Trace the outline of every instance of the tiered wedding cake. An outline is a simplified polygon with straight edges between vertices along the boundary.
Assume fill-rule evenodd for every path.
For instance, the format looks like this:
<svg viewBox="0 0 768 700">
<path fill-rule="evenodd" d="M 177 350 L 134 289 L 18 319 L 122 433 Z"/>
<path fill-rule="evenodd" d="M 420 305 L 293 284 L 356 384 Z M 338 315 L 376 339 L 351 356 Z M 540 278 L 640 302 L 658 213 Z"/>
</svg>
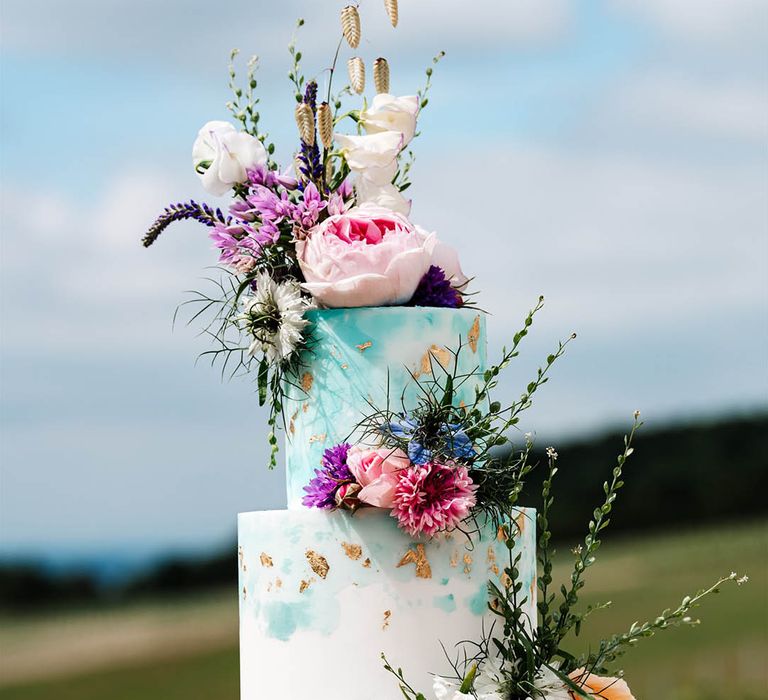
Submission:
<svg viewBox="0 0 768 700">
<path fill-rule="evenodd" d="M 287 452 L 288 511 L 249 512 L 239 515 L 241 684 L 242 700 L 258 700 L 269 697 L 365 700 L 392 699 L 399 693 L 382 665 L 381 654 L 406 666 L 415 686 L 432 687 L 432 675 L 448 666 L 441 643 L 452 657 L 459 641 L 480 639 L 498 619 L 489 609 L 488 578 L 503 584 L 504 568 L 510 560 L 504 534 L 487 521 L 475 532 L 454 530 L 431 537 L 410 537 L 386 511 L 376 508 L 329 512 L 302 506 L 303 489 L 320 463 L 325 449 L 354 437 L 356 426 L 373 405 L 402 400 L 407 409 L 415 404 L 418 376 L 431 371 L 431 363 L 444 362 L 461 338 L 468 342 L 467 351 L 459 354 L 460 372 L 477 375 L 456 392 L 455 401 L 470 403 L 486 363 L 485 317 L 470 309 L 364 308 L 311 311 L 312 352 L 284 409 L 289 413 Z M 535 612 L 535 525 L 532 511 L 520 509 L 516 526 L 520 576 L 527 594 L 529 615 Z"/>
<path fill-rule="evenodd" d="M 495 400 L 498 376 L 513 359 L 544 301 L 541 297 L 496 363 L 486 360 L 485 316 L 476 308 L 456 252 L 412 221 L 408 198 L 417 116 L 427 105 L 433 65 L 417 95 L 396 96 L 390 92 L 389 64 L 381 56 L 372 62 L 374 97 L 367 101 L 365 62 L 355 54 L 348 59 L 349 85 L 335 94 L 332 89 L 342 45 L 340 40 L 320 94 L 317 80 L 304 80 L 301 55 L 292 41 L 290 78 L 295 94 L 299 141 L 285 170 L 275 161 L 275 148 L 259 125 L 255 56 L 248 64 L 244 83 L 230 65 L 232 123 L 212 120 L 201 129 L 193 147 L 193 165 L 207 192 L 234 197 L 227 212 L 193 201 L 169 205 L 144 235 L 149 247 L 172 222 L 193 218 L 209 227 L 223 273 L 210 292 L 196 294 L 194 319 L 208 318 L 204 330 L 216 343 L 208 355 L 228 374 L 248 373 L 254 378 L 260 404 L 269 407 L 270 468 L 277 466 L 278 427 L 286 432 L 287 511 L 241 513 L 238 520 L 242 700 L 432 700 L 635 700 L 616 665 L 624 650 L 666 628 L 697 623 L 689 611 L 726 581 L 747 582 L 734 573 L 645 623 L 638 623 L 581 651 L 568 649 L 566 641 L 598 606 L 579 609 L 581 591 L 613 509 L 639 421 L 639 411 L 580 543 L 573 551 L 573 569 L 562 585 L 552 577 L 553 546 L 549 522 L 557 454 L 552 447 L 545 450 L 540 513 L 519 506 L 518 499 L 532 467 L 532 435 L 511 432 L 569 341 L 557 345 L 514 401 Z M 341 10 L 341 34 L 352 50 L 361 44 L 361 19 L 356 4 Z M 456 167 L 455 191 L 467 192 L 467 208 L 490 198 L 481 184 Z M 398 0 L 382 0 L 393 27 L 398 23 Z M 474 225 L 470 215 L 462 222 L 465 232 Z"/>
</svg>

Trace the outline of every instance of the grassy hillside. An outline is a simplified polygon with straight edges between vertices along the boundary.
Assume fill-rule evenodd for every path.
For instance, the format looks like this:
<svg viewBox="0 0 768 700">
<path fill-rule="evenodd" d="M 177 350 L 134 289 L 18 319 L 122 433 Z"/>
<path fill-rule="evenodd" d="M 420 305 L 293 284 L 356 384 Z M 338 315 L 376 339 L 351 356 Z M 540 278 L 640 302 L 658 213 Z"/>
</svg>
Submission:
<svg viewBox="0 0 768 700">
<path fill-rule="evenodd" d="M 613 600 L 613 608 L 594 615 L 584 640 L 577 640 L 579 646 L 599 636 L 623 629 L 633 621 L 653 617 L 660 609 L 677 603 L 684 594 L 732 570 L 749 573 L 751 582 L 743 587 L 727 586 L 721 595 L 710 599 L 701 611 L 702 625 L 694 630 L 676 630 L 640 644 L 625 660 L 626 674 L 638 700 L 756 700 L 764 697 L 768 681 L 765 660 L 768 656 L 768 524 L 763 522 L 746 525 L 717 527 L 696 533 L 608 541 L 588 580 L 584 601 Z M 151 653 L 152 660 L 135 658 L 118 668 L 76 673 L 66 678 L 35 681 L 0 689 L 2 700 L 154 700 L 236 699 L 238 695 L 237 654 L 233 610 L 224 613 L 232 622 L 231 635 L 211 635 L 208 650 L 188 645 L 190 630 L 211 624 L 211 603 L 208 599 L 197 608 L 184 606 L 179 615 L 189 624 L 179 627 L 177 644 Z M 146 614 L 146 608 L 139 608 L 112 619 L 111 626 L 129 625 L 132 616 Z M 556 570 L 562 579 L 568 574 L 568 554 L 564 554 Z M 228 592 L 219 603 L 225 610 L 232 599 Z M 18 633 L 23 633 L 26 623 L 16 622 Z M 174 623 L 170 618 L 163 621 L 165 630 Z"/>
</svg>

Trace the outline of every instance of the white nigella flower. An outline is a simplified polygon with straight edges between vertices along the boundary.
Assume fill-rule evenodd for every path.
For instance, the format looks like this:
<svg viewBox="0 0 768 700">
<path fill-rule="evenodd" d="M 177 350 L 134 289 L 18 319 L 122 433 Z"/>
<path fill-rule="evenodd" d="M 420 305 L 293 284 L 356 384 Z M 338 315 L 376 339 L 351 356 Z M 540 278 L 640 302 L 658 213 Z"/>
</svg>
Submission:
<svg viewBox="0 0 768 700">
<path fill-rule="evenodd" d="M 496 658 L 488 658 L 480 666 L 474 680 L 473 687 L 473 694 L 460 692 L 461 681 L 445 679 L 441 677 L 434 677 L 433 690 L 436 700 L 505 700 L 502 688 L 504 677 L 501 665 Z"/>
<path fill-rule="evenodd" d="M 546 667 L 544 667 L 539 670 L 534 681 L 534 689 L 527 700 L 572 700 L 572 696 L 561 678 L 553 671 Z"/>
<path fill-rule="evenodd" d="M 254 355 L 261 351 L 265 353 L 269 362 L 279 362 L 288 358 L 296 349 L 302 340 L 302 332 L 308 322 L 304 314 L 313 305 L 302 295 L 299 283 L 293 280 L 280 283 L 275 282 L 267 272 L 260 272 L 255 279 L 256 288 L 254 294 L 243 299 L 244 312 L 236 318 L 242 328 L 251 333 L 254 339 L 249 348 L 249 354 Z"/>
</svg>

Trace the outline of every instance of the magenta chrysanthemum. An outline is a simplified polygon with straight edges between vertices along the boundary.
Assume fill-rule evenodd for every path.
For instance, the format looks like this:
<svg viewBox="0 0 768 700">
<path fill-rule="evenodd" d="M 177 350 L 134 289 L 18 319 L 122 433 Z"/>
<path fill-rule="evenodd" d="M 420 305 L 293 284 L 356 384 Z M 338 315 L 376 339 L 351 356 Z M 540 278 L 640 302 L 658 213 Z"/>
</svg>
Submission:
<svg viewBox="0 0 768 700">
<path fill-rule="evenodd" d="M 413 536 L 423 534 L 431 536 L 440 531 L 453 528 L 469 515 L 471 509 L 476 503 L 476 487 L 469 476 L 467 468 L 459 465 L 448 466 L 435 463 L 429 463 L 422 465 L 415 465 L 403 471 L 395 491 L 394 504 L 392 515 L 397 518 L 400 527 Z"/>
</svg>

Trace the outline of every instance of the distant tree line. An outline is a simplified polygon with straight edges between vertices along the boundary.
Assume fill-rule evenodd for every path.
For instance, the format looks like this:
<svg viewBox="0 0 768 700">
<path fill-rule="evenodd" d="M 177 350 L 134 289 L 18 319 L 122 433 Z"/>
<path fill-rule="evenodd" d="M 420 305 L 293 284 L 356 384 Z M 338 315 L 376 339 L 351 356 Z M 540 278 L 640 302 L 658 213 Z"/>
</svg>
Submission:
<svg viewBox="0 0 768 700">
<path fill-rule="evenodd" d="M 643 429 L 636 438 L 635 451 L 625 469 L 625 487 L 619 495 L 619 505 L 612 514 L 611 532 L 639 533 L 695 527 L 709 523 L 764 517 L 768 512 L 765 495 L 768 491 L 768 413 L 752 416 L 652 430 Z M 0 612 L 17 614 L 57 607 L 89 606 L 150 597 L 172 596 L 235 585 L 237 573 L 236 553 L 234 545 L 207 558 L 172 558 L 122 584 L 103 585 L 87 573 L 53 573 L 33 563 L 0 565 Z M 582 537 L 593 508 L 601 502 L 603 482 L 607 479 L 623 446 L 623 434 L 617 433 L 557 446 L 559 470 L 553 490 L 556 502 L 551 519 L 554 536 L 561 541 L 574 542 Z M 537 507 L 545 457 L 543 444 L 532 458 L 540 464 L 529 478 L 521 503 Z"/>
<path fill-rule="evenodd" d="M 625 486 L 619 494 L 617 506 L 611 514 L 611 532 L 639 533 L 701 526 L 709 523 L 757 518 L 768 514 L 768 413 L 755 416 L 657 429 L 642 428 L 635 437 L 634 450 L 624 469 Z M 609 479 L 618 455 L 623 450 L 623 434 L 613 433 L 594 439 L 556 447 L 558 472 L 555 478 L 553 492 L 556 502 L 550 519 L 555 537 L 563 541 L 583 537 L 592 512 L 603 500 L 603 482 Z M 544 444 L 535 456 L 540 465 L 531 475 L 520 502 L 538 507 L 540 490 L 545 465 Z"/>
</svg>

